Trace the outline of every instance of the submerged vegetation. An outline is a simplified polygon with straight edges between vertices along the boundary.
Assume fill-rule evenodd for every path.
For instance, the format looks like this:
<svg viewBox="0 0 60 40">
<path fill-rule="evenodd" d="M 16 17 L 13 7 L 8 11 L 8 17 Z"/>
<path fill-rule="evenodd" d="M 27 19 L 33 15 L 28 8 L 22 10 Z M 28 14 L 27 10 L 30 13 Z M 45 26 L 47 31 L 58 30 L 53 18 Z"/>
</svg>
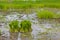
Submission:
<svg viewBox="0 0 60 40">
<path fill-rule="evenodd" d="M 32 31 L 31 24 L 32 23 L 28 20 L 23 20 L 23 22 L 22 20 L 20 24 L 21 28 L 20 26 L 20 32 L 28 32 Z"/>
<path fill-rule="evenodd" d="M 54 13 L 47 10 L 42 10 L 44 11 L 37 12 L 37 17 L 43 19 L 50 19 L 55 17 L 55 14 Z"/>
</svg>

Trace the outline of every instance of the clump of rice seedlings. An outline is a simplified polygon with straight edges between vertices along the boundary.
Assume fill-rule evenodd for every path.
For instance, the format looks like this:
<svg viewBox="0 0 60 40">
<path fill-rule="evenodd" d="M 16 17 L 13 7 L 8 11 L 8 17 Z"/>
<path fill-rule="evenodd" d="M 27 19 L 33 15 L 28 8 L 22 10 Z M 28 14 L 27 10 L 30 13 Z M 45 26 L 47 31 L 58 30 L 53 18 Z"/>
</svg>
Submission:
<svg viewBox="0 0 60 40">
<path fill-rule="evenodd" d="M 55 14 L 54 13 L 47 10 L 43 10 L 37 13 L 37 17 L 41 19 L 50 19 L 55 17 Z"/>
<path fill-rule="evenodd" d="M 15 20 L 14 20 L 9 23 L 10 31 L 11 32 L 18 32 L 19 26 L 19 21 Z"/>
<path fill-rule="evenodd" d="M 23 20 L 22 22 L 21 20 L 20 27 L 20 32 L 28 32 L 32 31 L 31 24 L 32 23 L 28 20 Z"/>
</svg>

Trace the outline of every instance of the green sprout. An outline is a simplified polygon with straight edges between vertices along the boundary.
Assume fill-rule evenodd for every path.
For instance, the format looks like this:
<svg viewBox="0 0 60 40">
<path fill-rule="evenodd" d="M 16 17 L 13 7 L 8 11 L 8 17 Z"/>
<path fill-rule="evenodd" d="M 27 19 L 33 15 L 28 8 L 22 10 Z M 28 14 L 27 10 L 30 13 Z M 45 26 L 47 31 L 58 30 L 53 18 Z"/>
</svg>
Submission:
<svg viewBox="0 0 60 40">
<path fill-rule="evenodd" d="M 31 24 L 32 23 L 28 20 L 23 20 L 22 22 L 21 20 L 20 27 L 20 32 L 28 32 L 32 31 Z"/>
<path fill-rule="evenodd" d="M 16 20 L 14 20 L 9 23 L 10 31 L 11 32 L 18 32 L 19 26 L 19 22 Z"/>
<path fill-rule="evenodd" d="M 43 19 L 50 19 L 55 17 L 55 14 L 54 13 L 47 10 L 42 10 L 44 11 L 41 11 L 37 13 L 37 17 Z"/>
</svg>

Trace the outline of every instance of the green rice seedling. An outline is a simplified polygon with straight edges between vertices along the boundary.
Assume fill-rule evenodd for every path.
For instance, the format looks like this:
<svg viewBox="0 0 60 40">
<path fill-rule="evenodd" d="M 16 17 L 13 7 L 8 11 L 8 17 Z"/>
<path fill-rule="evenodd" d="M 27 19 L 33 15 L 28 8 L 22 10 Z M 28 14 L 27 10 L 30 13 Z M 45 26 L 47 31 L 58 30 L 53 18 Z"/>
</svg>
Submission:
<svg viewBox="0 0 60 40">
<path fill-rule="evenodd" d="M 19 25 L 19 21 L 15 20 L 14 20 L 9 23 L 10 30 L 9 28 L 10 32 L 10 40 L 17 40 L 18 39 L 18 35 Z"/>
<path fill-rule="evenodd" d="M 22 22 L 21 20 L 20 27 L 20 32 L 28 32 L 32 31 L 31 24 L 32 23 L 28 20 L 23 20 Z"/>
<path fill-rule="evenodd" d="M 18 32 L 19 26 L 19 22 L 16 20 L 14 20 L 9 23 L 10 31 L 11 32 Z"/>
<path fill-rule="evenodd" d="M 54 13 L 47 10 L 43 10 L 37 13 L 37 17 L 43 19 L 50 19 L 55 17 L 55 14 Z"/>
</svg>

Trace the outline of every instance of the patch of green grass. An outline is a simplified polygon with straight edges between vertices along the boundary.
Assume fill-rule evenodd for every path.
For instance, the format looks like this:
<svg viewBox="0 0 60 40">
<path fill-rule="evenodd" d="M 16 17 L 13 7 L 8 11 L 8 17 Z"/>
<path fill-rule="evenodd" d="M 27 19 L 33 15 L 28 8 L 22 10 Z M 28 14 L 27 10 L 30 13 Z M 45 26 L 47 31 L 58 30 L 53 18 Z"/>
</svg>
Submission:
<svg viewBox="0 0 60 40">
<path fill-rule="evenodd" d="M 21 20 L 20 27 L 20 32 L 28 32 L 32 31 L 31 24 L 32 23 L 28 20 L 23 20 L 22 22 Z"/>
<path fill-rule="evenodd" d="M 11 32 L 18 32 L 19 26 L 19 22 L 16 20 L 14 20 L 9 23 L 10 31 Z"/>
<path fill-rule="evenodd" d="M 56 8 L 60 8 L 60 2 L 58 1 L 49 1 L 45 0 L 47 1 L 41 0 L 43 1 L 33 1 L 35 2 L 31 1 L 14 1 L 10 2 L 4 1 L 0 2 L 0 9 L 7 10 L 10 8 L 15 9 L 24 9 L 24 10 L 28 8 L 39 8 L 43 7 Z"/>
<path fill-rule="evenodd" d="M 47 10 L 43 10 L 39 12 L 37 12 L 37 17 L 43 19 L 50 19 L 55 17 L 55 14 L 54 13 Z"/>
</svg>

